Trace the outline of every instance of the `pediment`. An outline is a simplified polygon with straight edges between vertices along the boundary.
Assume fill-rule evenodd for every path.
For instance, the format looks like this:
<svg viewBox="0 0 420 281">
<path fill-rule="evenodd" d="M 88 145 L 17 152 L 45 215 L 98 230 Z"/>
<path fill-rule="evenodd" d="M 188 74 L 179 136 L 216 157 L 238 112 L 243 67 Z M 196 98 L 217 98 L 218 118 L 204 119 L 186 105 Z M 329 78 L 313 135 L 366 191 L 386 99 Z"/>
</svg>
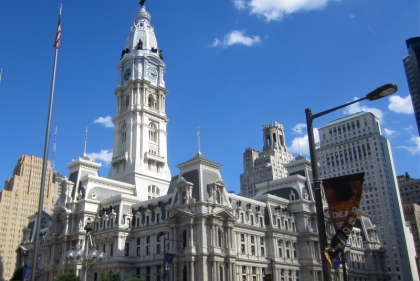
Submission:
<svg viewBox="0 0 420 281">
<path fill-rule="evenodd" d="M 217 211 L 212 214 L 215 216 L 221 217 L 227 219 L 231 219 L 235 221 L 236 221 L 236 219 L 233 213 L 233 211 L 230 211 L 226 209 L 216 209 Z"/>
<path fill-rule="evenodd" d="M 186 210 L 179 208 L 169 217 L 167 218 L 169 219 L 181 217 L 193 217 L 194 215 L 194 214 Z"/>
</svg>

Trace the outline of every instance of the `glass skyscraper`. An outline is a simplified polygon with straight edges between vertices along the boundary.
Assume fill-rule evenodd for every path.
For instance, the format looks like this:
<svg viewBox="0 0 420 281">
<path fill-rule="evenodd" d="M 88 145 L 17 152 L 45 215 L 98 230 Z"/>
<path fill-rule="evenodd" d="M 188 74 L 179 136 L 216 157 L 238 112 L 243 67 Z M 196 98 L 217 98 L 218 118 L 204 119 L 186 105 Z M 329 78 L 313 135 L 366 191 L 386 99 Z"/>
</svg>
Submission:
<svg viewBox="0 0 420 281">
<path fill-rule="evenodd" d="M 418 130 L 420 136 L 420 70 L 419 66 L 420 58 L 420 37 L 414 37 L 406 40 L 406 44 L 408 52 L 408 56 L 403 59 L 403 62 L 405 70 L 409 88 L 415 115 Z"/>
</svg>

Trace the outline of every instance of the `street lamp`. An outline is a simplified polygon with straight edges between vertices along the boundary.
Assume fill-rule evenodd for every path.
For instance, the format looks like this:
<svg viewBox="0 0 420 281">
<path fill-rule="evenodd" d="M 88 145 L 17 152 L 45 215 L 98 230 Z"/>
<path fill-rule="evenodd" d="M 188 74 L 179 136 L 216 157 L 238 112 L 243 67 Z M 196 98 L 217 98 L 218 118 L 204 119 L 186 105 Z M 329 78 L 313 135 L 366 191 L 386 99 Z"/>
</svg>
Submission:
<svg viewBox="0 0 420 281">
<path fill-rule="evenodd" d="M 90 232 L 94 229 L 89 221 L 84 228 L 86 232 L 85 237 L 85 246 L 83 250 L 80 244 L 77 246 L 76 250 L 69 250 L 66 254 L 67 258 L 72 262 L 81 263 L 82 265 L 82 281 L 87 281 L 87 272 L 89 267 L 94 263 L 103 260 L 104 256 L 104 252 L 100 252 L 97 248 Z M 91 249 L 89 252 L 89 245 Z"/>
<path fill-rule="evenodd" d="M 321 253 L 323 277 L 323 281 L 331 281 L 331 270 L 327 260 L 323 253 L 327 245 L 327 240 L 323 208 L 321 190 L 321 183 L 319 177 L 319 173 L 315 150 L 315 144 L 313 130 L 313 120 L 324 115 L 358 102 L 365 100 L 373 101 L 393 94 L 397 91 L 397 85 L 393 84 L 385 84 L 369 93 L 364 98 L 358 99 L 340 106 L 315 114 L 312 114 L 310 107 L 305 109 L 310 153 L 313 180 L 313 184 L 315 196 L 315 202 L 316 210 L 319 241 Z"/>
</svg>

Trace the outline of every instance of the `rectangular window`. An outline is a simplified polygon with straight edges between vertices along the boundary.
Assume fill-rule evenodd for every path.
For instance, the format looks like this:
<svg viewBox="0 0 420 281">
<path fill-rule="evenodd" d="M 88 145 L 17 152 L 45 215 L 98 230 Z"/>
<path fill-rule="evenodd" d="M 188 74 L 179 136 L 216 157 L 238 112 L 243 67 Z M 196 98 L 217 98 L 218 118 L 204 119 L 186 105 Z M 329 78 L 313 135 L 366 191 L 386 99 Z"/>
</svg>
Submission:
<svg viewBox="0 0 420 281">
<path fill-rule="evenodd" d="M 125 256 L 129 256 L 129 243 L 125 243 L 125 250 L 124 248 L 125 252 Z"/>
<path fill-rule="evenodd" d="M 110 256 L 113 256 L 113 243 L 111 243 L 110 246 Z"/>
</svg>

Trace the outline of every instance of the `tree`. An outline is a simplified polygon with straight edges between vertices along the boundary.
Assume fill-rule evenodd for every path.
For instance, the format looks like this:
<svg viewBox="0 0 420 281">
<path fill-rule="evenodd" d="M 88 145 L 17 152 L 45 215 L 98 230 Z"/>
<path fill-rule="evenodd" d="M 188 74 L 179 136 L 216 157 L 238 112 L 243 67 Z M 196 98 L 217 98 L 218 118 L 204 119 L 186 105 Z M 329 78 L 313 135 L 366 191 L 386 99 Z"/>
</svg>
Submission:
<svg viewBox="0 0 420 281">
<path fill-rule="evenodd" d="M 23 272 L 23 267 L 19 267 L 21 268 L 17 268 L 14 272 L 12 277 L 11 280 L 22 280 Z"/>
<path fill-rule="evenodd" d="M 120 277 L 119 273 L 117 274 L 115 274 L 109 273 L 104 275 L 98 280 L 101 281 L 120 281 Z"/>
<path fill-rule="evenodd" d="M 70 273 L 72 274 L 65 274 L 60 276 L 55 279 L 55 281 L 81 281 L 79 277 L 74 274 Z"/>
</svg>

